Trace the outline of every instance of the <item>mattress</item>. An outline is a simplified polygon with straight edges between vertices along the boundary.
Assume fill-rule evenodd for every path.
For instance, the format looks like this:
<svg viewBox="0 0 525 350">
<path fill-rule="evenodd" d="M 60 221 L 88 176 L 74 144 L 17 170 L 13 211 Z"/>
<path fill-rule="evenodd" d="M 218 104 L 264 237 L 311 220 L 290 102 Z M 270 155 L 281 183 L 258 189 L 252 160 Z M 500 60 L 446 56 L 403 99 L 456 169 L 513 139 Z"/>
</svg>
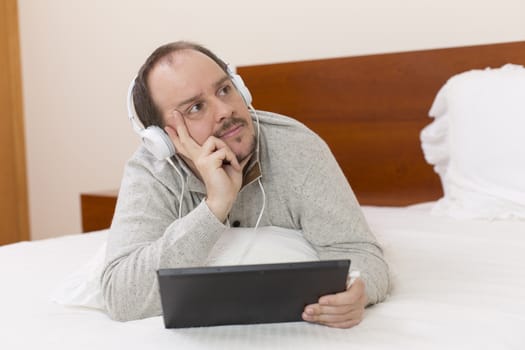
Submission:
<svg viewBox="0 0 525 350">
<path fill-rule="evenodd" d="M 51 296 L 57 285 L 92 257 L 106 240 L 107 231 L 71 235 L 53 239 L 12 244 L 0 247 L 0 333 L 0 348 L 5 349 L 142 349 L 149 347 L 162 349 L 406 349 L 525 349 L 525 221 L 463 221 L 430 215 L 431 202 L 408 207 L 362 207 L 374 233 L 382 245 L 392 271 L 393 287 L 386 301 L 366 309 L 364 320 L 354 328 L 343 330 L 302 322 L 250 325 L 240 325 L 166 330 L 160 317 L 122 323 L 113 321 L 102 311 L 84 307 L 68 307 L 51 302 Z"/>
</svg>

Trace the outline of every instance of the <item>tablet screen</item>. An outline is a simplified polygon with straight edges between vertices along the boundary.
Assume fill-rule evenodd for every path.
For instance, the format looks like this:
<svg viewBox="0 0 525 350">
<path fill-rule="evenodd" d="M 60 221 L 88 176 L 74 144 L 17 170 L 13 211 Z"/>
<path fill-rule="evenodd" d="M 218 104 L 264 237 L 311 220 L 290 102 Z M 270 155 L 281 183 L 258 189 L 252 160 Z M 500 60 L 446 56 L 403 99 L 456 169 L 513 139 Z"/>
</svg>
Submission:
<svg viewBox="0 0 525 350">
<path fill-rule="evenodd" d="M 209 267 L 161 269 L 157 272 L 158 276 L 165 327 L 172 328 L 219 325 L 301 321 L 301 315 L 306 305 L 316 303 L 321 296 L 345 291 L 350 262 L 349 260 L 326 260 L 309 262 Z"/>
</svg>

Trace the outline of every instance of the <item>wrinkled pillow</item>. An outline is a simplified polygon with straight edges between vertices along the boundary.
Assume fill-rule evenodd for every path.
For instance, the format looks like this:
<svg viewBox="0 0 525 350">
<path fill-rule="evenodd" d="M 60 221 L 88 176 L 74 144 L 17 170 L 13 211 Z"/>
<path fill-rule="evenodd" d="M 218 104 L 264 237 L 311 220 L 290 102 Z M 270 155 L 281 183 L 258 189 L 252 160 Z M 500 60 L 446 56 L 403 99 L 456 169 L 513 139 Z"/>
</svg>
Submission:
<svg viewBox="0 0 525 350">
<path fill-rule="evenodd" d="M 256 229 L 250 228 L 230 228 L 223 233 L 212 249 L 205 264 L 210 266 L 244 264 L 253 264 L 308 261 L 319 260 L 317 253 L 300 231 L 271 226 Z M 53 301 L 62 305 L 105 310 L 105 302 L 102 295 L 101 280 L 104 266 L 106 247 L 105 242 L 92 258 L 66 278 L 51 296 Z"/>
<path fill-rule="evenodd" d="M 101 279 L 104 267 L 106 248 L 106 243 L 104 242 L 90 260 L 72 273 L 57 287 L 52 296 L 53 301 L 60 304 L 70 306 L 80 306 L 95 309 L 105 310 L 105 302 L 102 294 L 101 285 Z"/>
<path fill-rule="evenodd" d="M 439 91 L 429 112 L 434 121 L 422 130 L 421 137 L 423 152 L 428 163 L 434 166 L 434 170 L 439 174 L 445 195 L 438 201 L 433 209 L 434 214 L 464 219 L 525 219 L 525 70 L 523 66 L 509 64 L 497 69 L 473 70 L 453 76 Z"/>
</svg>

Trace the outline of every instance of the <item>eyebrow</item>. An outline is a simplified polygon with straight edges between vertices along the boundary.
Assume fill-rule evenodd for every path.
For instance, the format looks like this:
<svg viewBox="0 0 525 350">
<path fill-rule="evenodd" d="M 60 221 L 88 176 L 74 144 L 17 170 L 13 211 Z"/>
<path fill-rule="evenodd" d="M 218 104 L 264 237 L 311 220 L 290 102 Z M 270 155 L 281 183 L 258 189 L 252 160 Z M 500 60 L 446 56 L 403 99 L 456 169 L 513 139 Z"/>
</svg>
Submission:
<svg viewBox="0 0 525 350">
<path fill-rule="evenodd" d="M 179 109 L 195 101 L 200 99 L 202 97 L 203 93 L 202 92 L 198 94 L 182 101 L 178 104 L 176 108 Z M 224 75 L 223 77 L 218 80 L 214 83 L 213 84 L 214 88 L 216 88 L 223 84 L 223 83 L 231 78 L 227 75 Z"/>
</svg>

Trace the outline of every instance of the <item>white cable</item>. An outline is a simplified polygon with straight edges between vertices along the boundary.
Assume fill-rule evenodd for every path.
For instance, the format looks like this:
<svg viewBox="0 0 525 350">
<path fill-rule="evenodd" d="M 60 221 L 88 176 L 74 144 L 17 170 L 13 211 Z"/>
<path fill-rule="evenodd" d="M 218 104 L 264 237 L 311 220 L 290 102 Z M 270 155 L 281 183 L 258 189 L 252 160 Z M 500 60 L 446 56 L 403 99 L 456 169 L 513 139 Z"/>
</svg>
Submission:
<svg viewBox="0 0 525 350">
<path fill-rule="evenodd" d="M 171 158 L 172 157 L 167 157 L 166 159 L 168 162 L 178 174 L 181 180 L 182 185 L 180 194 L 179 198 L 179 202 L 178 219 L 181 219 L 182 207 L 182 203 L 184 194 L 185 182 L 184 178 L 182 174 L 177 168 L 173 162 Z"/>
<path fill-rule="evenodd" d="M 251 249 L 255 242 L 257 238 L 257 228 L 258 228 L 263 215 L 265 209 L 266 199 L 265 191 L 261 179 L 261 175 L 258 179 L 258 183 L 261 190 L 262 196 L 262 207 L 257 220 L 254 228 L 252 237 L 246 245 L 244 252 L 240 256 L 237 264 L 242 264 L 245 258 Z M 254 113 L 256 118 L 257 126 L 257 132 L 256 153 L 257 161 L 259 161 L 259 147 L 260 129 L 260 125 L 258 115 L 256 111 L 251 104 L 249 107 Z"/>
<path fill-rule="evenodd" d="M 242 264 L 245 258 L 255 243 L 255 242 L 257 238 L 257 228 L 258 228 L 264 212 L 266 198 L 264 189 L 259 177 L 258 182 L 262 192 L 263 202 L 261 211 L 259 215 L 255 226 L 253 230 L 253 235 L 247 244 L 237 263 L 238 264 Z"/>
<path fill-rule="evenodd" d="M 259 226 L 265 207 L 266 197 L 264 189 L 262 183 L 260 179 L 258 179 L 258 182 L 261 189 L 262 194 L 263 202 L 262 206 L 261 211 L 257 220 L 256 224 L 254 228 L 256 231 Z"/>
<path fill-rule="evenodd" d="M 260 161 L 259 156 L 260 134 L 260 125 L 259 118 L 257 112 L 254 107 L 250 104 L 249 107 L 253 112 L 255 114 L 257 125 L 256 153 L 257 161 L 258 162 Z M 262 184 L 261 178 L 259 177 L 258 181 L 260 189 L 261 189 L 263 201 L 261 210 L 255 225 L 254 230 L 256 230 L 259 226 L 263 214 L 265 209 L 266 197 L 264 188 Z"/>
<path fill-rule="evenodd" d="M 257 112 L 253 106 L 253 105 L 250 104 L 249 107 L 253 112 L 255 114 L 257 125 L 257 130 L 256 149 L 256 153 L 257 161 L 259 161 L 259 149 L 260 129 L 260 125 L 259 118 Z"/>
</svg>

